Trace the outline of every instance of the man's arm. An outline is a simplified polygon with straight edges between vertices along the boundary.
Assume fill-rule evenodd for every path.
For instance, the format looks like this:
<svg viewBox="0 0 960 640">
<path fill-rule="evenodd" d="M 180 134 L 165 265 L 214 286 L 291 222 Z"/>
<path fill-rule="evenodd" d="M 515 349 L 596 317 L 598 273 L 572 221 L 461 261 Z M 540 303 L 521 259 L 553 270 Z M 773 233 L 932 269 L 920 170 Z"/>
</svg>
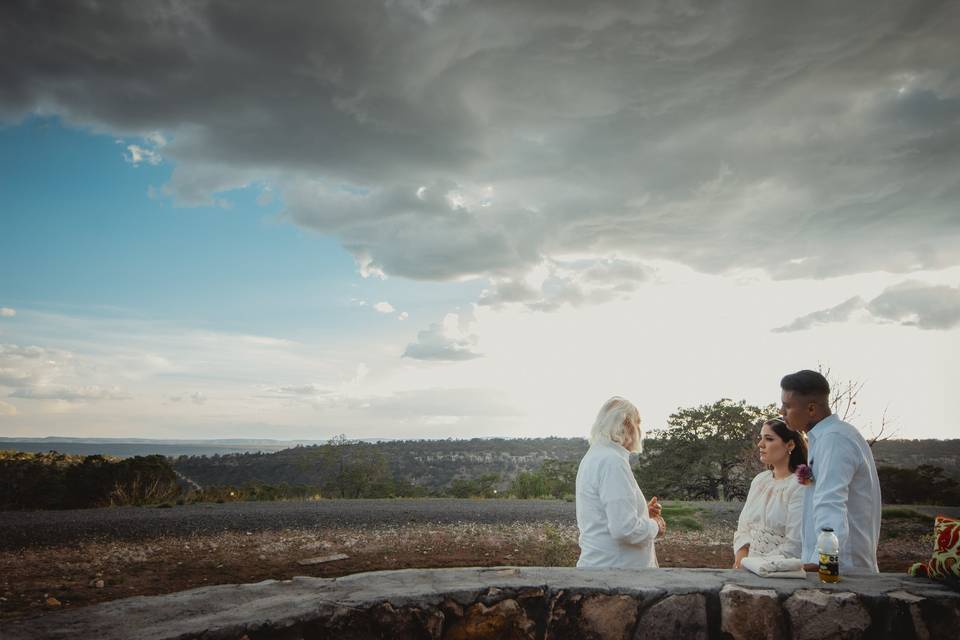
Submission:
<svg viewBox="0 0 960 640">
<path fill-rule="evenodd" d="M 651 519 L 646 508 L 639 509 L 633 489 L 636 482 L 627 463 L 619 461 L 610 465 L 600 482 L 599 489 L 599 496 L 607 517 L 607 524 L 611 537 L 621 543 L 626 544 L 638 545 L 654 539 L 661 533 L 661 518 Z"/>
<path fill-rule="evenodd" d="M 814 485 L 807 490 L 813 490 L 812 509 L 813 513 L 806 517 L 812 517 L 815 531 L 819 532 L 824 528 L 832 528 L 838 539 L 841 552 L 849 548 L 848 543 L 849 530 L 848 511 L 849 486 L 860 462 L 860 452 L 855 446 L 840 434 L 831 433 L 821 437 L 817 447 L 818 451 L 817 457 L 814 461 Z M 819 558 L 815 547 L 804 561 L 810 563 L 819 563 Z"/>
</svg>

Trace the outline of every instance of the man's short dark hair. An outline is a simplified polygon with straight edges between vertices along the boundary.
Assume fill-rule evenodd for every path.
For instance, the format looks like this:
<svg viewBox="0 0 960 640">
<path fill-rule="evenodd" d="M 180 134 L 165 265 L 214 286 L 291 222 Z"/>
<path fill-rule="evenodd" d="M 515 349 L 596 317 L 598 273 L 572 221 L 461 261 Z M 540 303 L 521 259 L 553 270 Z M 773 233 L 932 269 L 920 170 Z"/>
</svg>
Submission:
<svg viewBox="0 0 960 640">
<path fill-rule="evenodd" d="M 826 378 L 819 372 L 810 370 L 802 370 L 795 373 L 789 374 L 783 377 L 780 383 L 781 388 L 785 391 L 790 391 L 805 396 L 829 396 L 830 392 L 830 385 Z"/>
</svg>

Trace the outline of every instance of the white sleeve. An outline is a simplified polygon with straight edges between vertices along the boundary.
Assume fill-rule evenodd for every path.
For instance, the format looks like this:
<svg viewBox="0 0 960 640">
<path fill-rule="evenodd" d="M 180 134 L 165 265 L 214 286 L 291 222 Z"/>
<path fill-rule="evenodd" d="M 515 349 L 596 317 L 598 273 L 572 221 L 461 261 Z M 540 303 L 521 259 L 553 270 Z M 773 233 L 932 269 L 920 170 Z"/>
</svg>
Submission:
<svg viewBox="0 0 960 640">
<path fill-rule="evenodd" d="M 803 522 L 803 511 L 806 487 L 799 484 L 791 491 L 787 505 L 784 540 L 778 547 L 778 553 L 786 558 L 800 558 L 802 552 L 801 541 Z"/>
<path fill-rule="evenodd" d="M 638 545 L 654 540 L 659 533 L 659 526 L 647 513 L 646 505 L 638 505 L 637 491 L 635 493 L 636 481 L 626 460 L 619 460 L 607 466 L 601 474 L 599 486 L 599 498 L 606 514 L 608 530 L 613 539 L 624 544 Z"/>
<path fill-rule="evenodd" d="M 849 534 L 848 505 L 850 484 L 858 465 L 858 451 L 853 444 L 839 434 L 831 433 L 824 436 L 818 447 L 818 453 L 813 470 L 814 476 L 812 508 L 813 512 L 806 517 L 813 519 L 815 533 L 827 527 L 832 528 L 838 539 L 842 556 L 848 550 Z M 809 557 L 803 560 L 809 563 L 817 563 L 819 558 L 814 544 Z"/>
<path fill-rule="evenodd" d="M 747 497 L 738 518 L 738 525 L 734 536 L 733 545 L 734 555 L 744 546 L 753 543 L 750 534 L 749 525 L 753 518 L 756 506 L 757 496 L 760 492 L 757 487 L 762 472 L 752 480 Z"/>
</svg>

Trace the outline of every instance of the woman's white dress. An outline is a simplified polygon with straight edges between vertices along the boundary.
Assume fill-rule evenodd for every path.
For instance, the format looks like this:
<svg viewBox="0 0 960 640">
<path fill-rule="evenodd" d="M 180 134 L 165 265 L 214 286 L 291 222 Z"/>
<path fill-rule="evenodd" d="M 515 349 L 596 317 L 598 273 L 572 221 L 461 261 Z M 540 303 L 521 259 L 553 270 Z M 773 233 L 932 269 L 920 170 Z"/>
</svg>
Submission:
<svg viewBox="0 0 960 640">
<path fill-rule="evenodd" d="M 805 486 L 800 484 L 794 474 L 778 480 L 774 480 L 772 471 L 768 470 L 757 475 L 752 481 L 746 501 L 739 517 L 737 530 L 734 537 L 733 549 L 735 553 L 745 545 L 750 545 L 749 556 L 782 556 L 786 558 L 799 558 L 801 551 L 801 535 Z"/>
<path fill-rule="evenodd" d="M 580 463 L 576 481 L 576 509 L 581 554 L 577 563 L 578 567 L 649 568 L 658 566 L 654 544 L 659 532 L 658 524 L 649 517 L 646 500 L 636 481 L 629 464 L 629 452 L 619 444 L 607 440 L 592 444 Z"/>
</svg>

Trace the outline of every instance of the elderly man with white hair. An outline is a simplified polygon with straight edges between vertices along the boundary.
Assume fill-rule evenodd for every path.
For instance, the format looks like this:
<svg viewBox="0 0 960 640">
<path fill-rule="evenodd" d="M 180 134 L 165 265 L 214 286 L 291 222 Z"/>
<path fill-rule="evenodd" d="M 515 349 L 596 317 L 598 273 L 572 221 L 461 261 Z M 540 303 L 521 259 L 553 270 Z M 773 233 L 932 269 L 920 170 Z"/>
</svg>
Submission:
<svg viewBox="0 0 960 640">
<path fill-rule="evenodd" d="M 639 413 L 633 403 L 616 396 L 604 403 L 591 430 L 590 447 L 580 463 L 576 480 L 576 510 L 581 554 L 577 563 L 578 567 L 644 568 L 658 567 L 653 541 L 667 530 L 656 496 L 647 503 L 628 464 L 630 452 L 642 452 L 642 436 Z"/>
</svg>

